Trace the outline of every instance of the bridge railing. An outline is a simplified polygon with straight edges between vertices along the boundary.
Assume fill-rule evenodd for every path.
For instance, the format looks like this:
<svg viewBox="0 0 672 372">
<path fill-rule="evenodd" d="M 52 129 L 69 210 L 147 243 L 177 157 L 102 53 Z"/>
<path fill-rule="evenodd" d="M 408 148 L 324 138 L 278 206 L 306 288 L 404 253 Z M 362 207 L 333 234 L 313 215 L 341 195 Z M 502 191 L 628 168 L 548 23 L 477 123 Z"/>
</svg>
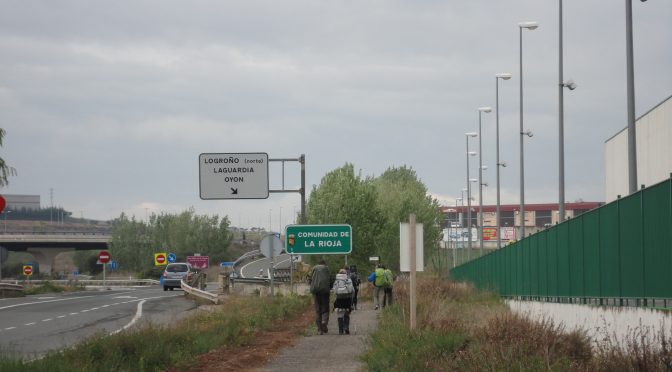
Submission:
<svg viewBox="0 0 672 372">
<path fill-rule="evenodd" d="M 451 270 L 451 278 L 470 281 L 480 288 L 495 290 L 504 296 L 544 299 L 563 301 L 598 299 L 620 299 L 648 304 L 672 299 L 672 178 L 585 213 Z"/>
</svg>

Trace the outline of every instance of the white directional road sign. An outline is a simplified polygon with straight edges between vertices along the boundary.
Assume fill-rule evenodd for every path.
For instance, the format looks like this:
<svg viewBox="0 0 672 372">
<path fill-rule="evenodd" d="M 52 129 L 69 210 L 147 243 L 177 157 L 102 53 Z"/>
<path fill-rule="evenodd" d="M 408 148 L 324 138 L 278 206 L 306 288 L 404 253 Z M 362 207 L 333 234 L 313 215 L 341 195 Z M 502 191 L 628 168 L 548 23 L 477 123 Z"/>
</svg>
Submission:
<svg viewBox="0 0 672 372">
<path fill-rule="evenodd" d="M 204 153 L 199 155 L 199 167 L 200 199 L 263 199 L 268 198 L 269 194 L 268 153 Z"/>
</svg>

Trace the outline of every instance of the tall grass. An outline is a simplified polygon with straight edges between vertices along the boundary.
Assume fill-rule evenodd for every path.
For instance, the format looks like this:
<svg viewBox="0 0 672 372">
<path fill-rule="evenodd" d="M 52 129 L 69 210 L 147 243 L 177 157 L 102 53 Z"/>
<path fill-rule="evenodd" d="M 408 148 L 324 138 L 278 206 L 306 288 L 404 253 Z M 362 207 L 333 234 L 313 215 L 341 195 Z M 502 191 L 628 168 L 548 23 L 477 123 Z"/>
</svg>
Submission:
<svg viewBox="0 0 672 372">
<path fill-rule="evenodd" d="M 196 356 L 226 345 L 245 345 L 254 337 L 256 332 L 268 329 L 275 322 L 304 312 L 310 304 L 310 298 L 295 296 L 277 297 L 272 303 L 269 299 L 246 297 L 231 298 L 225 305 L 215 311 L 188 318 L 174 326 L 149 326 L 137 331 L 128 331 L 109 336 L 101 335 L 90 338 L 70 349 L 60 352 L 53 352 L 41 359 L 30 362 L 8 356 L 0 357 L 0 371 L 61 371 L 65 372 L 80 371 L 160 371 L 170 368 L 187 367 Z"/>
<path fill-rule="evenodd" d="M 495 294 L 476 291 L 467 285 L 428 278 L 420 278 L 418 285 L 417 329 L 413 332 L 408 331 L 408 282 L 395 282 L 395 305 L 384 310 L 380 316 L 378 328 L 371 336 L 371 349 L 362 357 L 369 371 L 397 370 L 402 371 L 428 370 L 447 371 L 519 370 L 640 371 L 672 371 L 672 340 L 661 331 L 654 343 L 639 329 L 632 332 L 623 346 L 603 341 L 597 349 L 584 331 L 576 330 L 569 332 L 551 320 L 532 321 L 523 316 L 513 314 Z"/>
</svg>

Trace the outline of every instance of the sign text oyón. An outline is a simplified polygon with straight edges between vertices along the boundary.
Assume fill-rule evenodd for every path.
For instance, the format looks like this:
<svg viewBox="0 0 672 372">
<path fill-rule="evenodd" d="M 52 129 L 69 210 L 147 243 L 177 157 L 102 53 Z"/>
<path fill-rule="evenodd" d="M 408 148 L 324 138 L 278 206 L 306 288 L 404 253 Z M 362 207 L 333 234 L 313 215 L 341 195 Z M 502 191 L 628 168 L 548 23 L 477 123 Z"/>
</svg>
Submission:
<svg viewBox="0 0 672 372">
<path fill-rule="evenodd" d="M 269 193 L 268 170 L 268 153 L 201 153 L 199 157 L 199 181 L 201 199 L 263 199 L 268 198 Z"/>
</svg>

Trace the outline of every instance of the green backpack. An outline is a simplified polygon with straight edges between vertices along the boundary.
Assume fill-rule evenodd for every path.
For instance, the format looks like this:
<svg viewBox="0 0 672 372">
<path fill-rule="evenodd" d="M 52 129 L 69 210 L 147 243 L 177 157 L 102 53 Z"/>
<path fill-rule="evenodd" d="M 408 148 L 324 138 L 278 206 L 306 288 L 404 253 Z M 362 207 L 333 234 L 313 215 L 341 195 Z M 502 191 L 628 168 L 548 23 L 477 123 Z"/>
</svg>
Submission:
<svg viewBox="0 0 672 372">
<path fill-rule="evenodd" d="M 387 288 L 392 287 L 393 277 L 391 270 L 387 269 L 385 269 L 383 274 L 382 287 L 386 287 Z"/>
</svg>

